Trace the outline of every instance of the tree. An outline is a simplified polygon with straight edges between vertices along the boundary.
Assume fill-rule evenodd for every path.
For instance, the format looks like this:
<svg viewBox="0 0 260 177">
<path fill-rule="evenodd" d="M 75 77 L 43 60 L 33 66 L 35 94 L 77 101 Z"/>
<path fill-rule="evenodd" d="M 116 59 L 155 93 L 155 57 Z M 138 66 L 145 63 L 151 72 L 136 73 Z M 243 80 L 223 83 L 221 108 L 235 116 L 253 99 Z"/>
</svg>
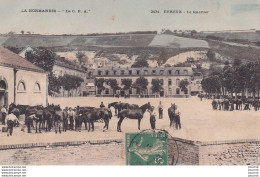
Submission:
<svg viewBox="0 0 260 177">
<path fill-rule="evenodd" d="M 32 51 L 27 51 L 25 54 L 25 58 L 32 63 L 41 68 L 44 70 L 49 72 L 48 78 L 49 80 L 48 91 L 49 95 L 54 95 L 55 93 L 59 93 L 59 90 L 61 86 L 58 78 L 52 72 L 55 61 L 56 55 L 55 53 L 49 50 L 45 49 L 36 49 Z"/>
<path fill-rule="evenodd" d="M 142 55 L 138 56 L 135 62 L 132 66 L 132 68 L 135 68 L 148 67 L 149 65 L 147 61 L 148 57 L 149 59 L 149 54 L 143 53 L 145 54 L 140 54 Z"/>
<path fill-rule="evenodd" d="M 72 88 L 76 90 L 76 94 L 77 93 L 77 89 L 81 86 L 82 82 L 84 82 L 84 79 L 80 77 L 72 75 L 71 78 L 72 79 L 71 82 L 73 83 Z"/>
<path fill-rule="evenodd" d="M 132 79 L 122 79 L 122 85 L 124 85 L 123 90 L 130 90 L 132 85 Z"/>
<path fill-rule="evenodd" d="M 179 87 L 182 89 L 180 90 L 186 92 L 184 93 L 188 92 L 187 85 L 188 87 L 189 83 L 187 80 L 181 80 L 179 84 Z"/>
<path fill-rule="evenodd" d="M 216 60 L 216 56 L 214 52 L 212 50 L 208 50 L 207 55 L 206 53 L 207 58 L 211 61 L 215 61 Z"/>
<path fill-rule="evenodd" d="M 110 79 L 108 80 L 108 84 L 113 90 L 113 96 L 115 94 L 116 90 L 117 90 L 121 89 L 118 84 L 116 79 Z"/>
<path fill-rule="evenodd" d="M 158 93 L 163 90 L 163 88 L 161 84 L 160 79 L 152 79 L 152 85 L 151 90 L 152 88 L 152 93 Z"/>
<path fill-rule="evenodd" d="M 132 87 L 139 89 L 142 94 L 143 94 L 143 93 L 147 88 L 148 84 L 148 80 L 145 78 L 141 76 L 142 77 L 137 78 L 137 79 L 133 85 Z"/>
<path fill-rule="evenodd" d="M 196 30 L 192 30 L 191 32 L 191 36 L 192 36 L 198 32 Z"/>
<path fill-rule="evenodd" d="M 201 83 L 202 85 L 203 90 L 207 93 L 219 93 L 220 91 L 221 85 L 219 77 L 215 75 L 216 76 L 210 76 L 206 78 L 203 79 Z"/>
<path fill-rule="evenodd" d="M 105 88 L 103 84 L 104 84 L 105 80 L 104 78 L 95 78 L 94 83 L 95 81 L 95 86 L 96 86 L 98 90 L 98 94 L 101 94 L 102 91 L 106 89 Z"/>
<path fill-rule="evenodd" d="M 21 34 L 24 34 L 24 30 L 21 30 Z"/>
<path fill-rule="evenodd" d="M 87 61 L 88 63 L 88 58 L 85 54 L 85 53 L 79 51 L 76 53 L 76 57 L 77 57 L 79 63 L 82 64 L 86 64 Z"/>
<path fill-rule="evenodd" d="M 65 91 L 68 91 L 68 98 L 69 96 L 69 92 L 73 87 L 73 85 L 71 75 L 65 74 L 62 76 L 60 76 L 60 79 L 59 77 L 61 85 Z"/>
</svg>

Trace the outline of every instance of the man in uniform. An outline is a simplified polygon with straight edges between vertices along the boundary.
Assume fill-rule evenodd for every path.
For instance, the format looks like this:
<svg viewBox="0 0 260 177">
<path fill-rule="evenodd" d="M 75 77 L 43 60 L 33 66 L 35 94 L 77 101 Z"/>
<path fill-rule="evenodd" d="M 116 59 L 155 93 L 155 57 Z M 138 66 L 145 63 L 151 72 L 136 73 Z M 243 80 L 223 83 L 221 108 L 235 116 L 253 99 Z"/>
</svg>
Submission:
<svg viewBox="0 0 260 177">
<path fill-rule="evenodd" d="M 7 114 L 7 110 L 5 106 L 3 106 L 1 110 L 2 118 L 2 125 L 5 125 L 5 119 Z"/>
<path fill-rule="evenodd" d="M 159 119 L 162 119 L 163 117 L 163 106 L 160 100 L 158 108 L 159 115 Z"/>
<path fill-rule="evenodd" d="M 74 126 L 74 121 L 75 113 L 70 106 L 68 113 L 69 118 L 70 122 L 70 130 L 73 130 Z"/>
<path fill-rule="evenodd" d="M 105 107 L 104 103 L 102 102 L 101 101 L 100 108 Z"/>
<path fill-rule="evenodd" d="M 63 119 L 63 131 L 65 131 L 65 133 L 68 128 L 68 109 L 66 106 L 65 110 L 64 108 L 62 113 Z"/>
<path fill-rule="evenodd" d="M 151 108 L 152 109 L 147 111 L 150 113 L 150 119 L 151 129 L 155 130 L 153 129 L 155 129 L 156 115 L 155 110 L 153 105 Z"/>
<path fill-rule="evenodd" d="M 8 115 L 6 121 L 7 119 L 7 136 L 10 136 L 8 135 L 12 136 L 13 130 L 13 128 L 16 123 L 17 121 L 18 123 L 18 118 L 12 113 Z"/>
</svg>

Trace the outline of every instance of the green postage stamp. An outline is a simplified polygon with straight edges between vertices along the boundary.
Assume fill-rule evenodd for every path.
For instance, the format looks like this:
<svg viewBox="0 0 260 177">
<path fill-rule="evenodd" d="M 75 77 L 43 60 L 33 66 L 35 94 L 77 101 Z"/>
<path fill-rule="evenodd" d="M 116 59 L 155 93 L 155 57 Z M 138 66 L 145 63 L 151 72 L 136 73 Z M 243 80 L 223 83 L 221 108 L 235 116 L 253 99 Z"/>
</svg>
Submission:
<svg viewBox="0 0 260 177">
<path fill-rule="evenodd" d="M 167 165 L 168 159 L 167 160 L 168 154 L 168 150 L 167 141 L 168 137 L 166 132 L 142 132 L 140 133 L 126 133 L 126 165 Z"/>
</svg>

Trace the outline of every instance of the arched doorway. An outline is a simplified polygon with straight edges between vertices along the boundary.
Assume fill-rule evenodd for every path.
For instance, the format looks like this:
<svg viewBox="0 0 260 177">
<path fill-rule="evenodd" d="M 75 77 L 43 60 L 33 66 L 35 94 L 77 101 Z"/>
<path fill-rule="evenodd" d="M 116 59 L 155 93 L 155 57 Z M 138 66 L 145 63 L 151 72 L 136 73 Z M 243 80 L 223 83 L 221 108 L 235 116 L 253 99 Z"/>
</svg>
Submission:
<svg viewBox="0 0 260 177">
<path fill-rule="evenodd" d="M 7 87 L 7 83 L 5 79 L 3 77 L 3 80 L 0 76 L 0 107 L 1 109 L 3 105 L 7 106 L 8 104 L 8 100 Z"/>
</svg>

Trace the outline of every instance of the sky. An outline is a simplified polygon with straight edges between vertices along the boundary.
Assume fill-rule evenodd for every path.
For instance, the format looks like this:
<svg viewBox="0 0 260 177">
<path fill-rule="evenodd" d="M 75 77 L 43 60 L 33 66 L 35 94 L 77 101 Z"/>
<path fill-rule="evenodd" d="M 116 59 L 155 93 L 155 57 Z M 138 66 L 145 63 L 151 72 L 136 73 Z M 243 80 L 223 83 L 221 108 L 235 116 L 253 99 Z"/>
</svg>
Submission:
<svg viewBox="0 0 260 177">
<path fill-rule="evenodd" d="M 155 30 L 160 31 L 164 28 L 174 30 L 190 30 L 194 29 L 199 31 L 233 30 L 256 29 L 260 30 L 260 0 L 170 0 L 0 0 L 0 33 L 4 34 L 12 31 L 19 33 L 23 30 L 33 32 L 39 34 L 77 34 L 100 33 L 106 33 Z M 29 12 L 29 9 L 55 9 L 56 13 L 41 12 L 43 13 Z M 65 13 L 65 10 L 81 10 L 81 13 Z M 174 10 L 180 11 L 183 13 L 164 13 L 164 10 Z M 193 11 L 208 11 L 208 13 L 198 14 L 193 13 Z M 151 11 L 159 11 L 159 13 L 151 13 Z M 26 10 L 28 12 L 21 12 Z M 187 11 L 191 12 L 189 15 Z"/>
</svg>

